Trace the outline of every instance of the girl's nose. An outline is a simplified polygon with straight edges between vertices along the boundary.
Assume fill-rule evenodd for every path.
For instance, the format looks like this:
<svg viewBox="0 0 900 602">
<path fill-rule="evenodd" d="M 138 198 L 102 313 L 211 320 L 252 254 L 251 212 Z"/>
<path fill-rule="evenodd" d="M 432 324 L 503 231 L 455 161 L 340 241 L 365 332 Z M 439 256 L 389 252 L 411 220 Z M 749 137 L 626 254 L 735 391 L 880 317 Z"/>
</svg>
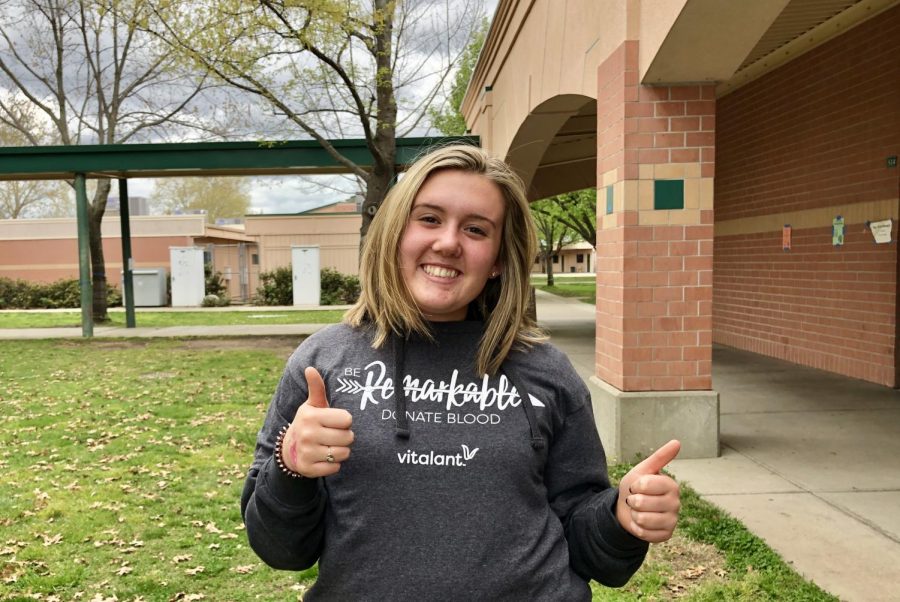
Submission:
<svg viewBox="0 0 900 602">
<path fill-rule="evenodd" d="M 458 255 L 461 251 L 461 247 L 460 243 L 459 234 L 456 228 L 447 227 L 440 230 L 436 237 L 432 247 L 434 251 L 445 255 L 454 256 Z"/>
</svg>

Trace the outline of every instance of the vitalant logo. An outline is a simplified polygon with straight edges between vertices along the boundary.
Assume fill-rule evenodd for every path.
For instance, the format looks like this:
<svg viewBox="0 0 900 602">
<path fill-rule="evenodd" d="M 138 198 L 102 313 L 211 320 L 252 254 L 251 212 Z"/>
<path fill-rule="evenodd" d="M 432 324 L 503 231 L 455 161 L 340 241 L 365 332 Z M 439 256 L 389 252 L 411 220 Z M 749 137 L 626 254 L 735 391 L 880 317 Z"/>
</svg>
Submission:
<svg viewBox="0 0 900 602">
<path fill-rule="evenodd" d="M 426 453 L 419 453 L 408 449 L 402 453 L 397 453 L 399 463 L 427 466 L 445 466 L 464 467 L 469 460 L 473 459 L 480 448 L 470 449 L 467 445 L 461 444 L 462 452 L 454 454 L 436 454 L 433 450 Z"/>
</svg>

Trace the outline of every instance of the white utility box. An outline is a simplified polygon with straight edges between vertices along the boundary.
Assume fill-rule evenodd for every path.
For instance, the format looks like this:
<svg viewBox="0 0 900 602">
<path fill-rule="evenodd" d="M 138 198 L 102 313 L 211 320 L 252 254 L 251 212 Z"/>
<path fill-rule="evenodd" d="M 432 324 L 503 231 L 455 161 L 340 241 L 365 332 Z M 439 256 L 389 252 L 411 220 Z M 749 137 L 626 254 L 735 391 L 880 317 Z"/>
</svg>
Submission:
<svg viewBox="0 0 900 602">
<path fill-rule="evenodd" d="M 293 286 L 293 305 L 319 305 L 321 292 L 320 273 L 320 250 L 319 245 L 313 246 L 292 246 L 291 250 L 292 254 Z"/>
<path fill-rule="evenodd" d="M 204 249 L 197 247 L 170 247 L 171 277 L 171 287 L 172 307 L 201 307 L 205 293 L 204 256 Z"/>
</svg>

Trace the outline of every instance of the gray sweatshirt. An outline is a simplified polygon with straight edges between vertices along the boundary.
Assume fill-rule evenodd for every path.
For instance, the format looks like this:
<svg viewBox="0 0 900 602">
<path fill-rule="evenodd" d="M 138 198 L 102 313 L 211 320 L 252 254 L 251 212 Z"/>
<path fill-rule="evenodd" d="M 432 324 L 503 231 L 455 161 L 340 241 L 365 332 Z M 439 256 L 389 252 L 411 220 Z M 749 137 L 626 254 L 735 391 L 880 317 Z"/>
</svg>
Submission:
<svg viewBox="0 0 900 602">
<path fill-rule="evenodd" d="M 319 562 L 319 577 L 305 601 L 591 600 L 588 580 L 621 587 L 642 564 L 648 545 L 624 531 L 613 515 L 618 493 L 608 482 L 604 453 L 594 425 L 589 393 L 566 357 L 550 343 L 511 353 L 497 376 L 479 377 L 473 368 L 482 326 L 480 322 L 433 323 L 435 341 L 395 338 L 381 349 L 372 349 L 370 330 L 335 324 L 306 339 L 290 358 L 258 436 L 255 456 L 242 493 L 241 507 L 251 547 L 271 567 L 298 571 Z M 337 475 L 318 479 L 295 479 L 283 474 L 272 457 L 278 429 L 289 424 L 308 394 L 303 369 L 315 366 L 324 377 L 330 405 L 351 412 L 355 437 L 350 456 Z"/>
</svg>

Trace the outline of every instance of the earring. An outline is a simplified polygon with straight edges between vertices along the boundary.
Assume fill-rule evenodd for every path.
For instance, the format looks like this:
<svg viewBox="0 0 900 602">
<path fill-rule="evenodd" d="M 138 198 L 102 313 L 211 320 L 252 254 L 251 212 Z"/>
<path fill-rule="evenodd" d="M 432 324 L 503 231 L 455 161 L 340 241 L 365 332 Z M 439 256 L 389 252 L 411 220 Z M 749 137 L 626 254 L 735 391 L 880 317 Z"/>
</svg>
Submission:
<svg viewBox="0 0 900 602">
<path fill-rule="evenodd" d="M 491 278 L 496 278 L 499 274 L 499 272 L 491 272 L 490 277 Z"/>
</svg>

